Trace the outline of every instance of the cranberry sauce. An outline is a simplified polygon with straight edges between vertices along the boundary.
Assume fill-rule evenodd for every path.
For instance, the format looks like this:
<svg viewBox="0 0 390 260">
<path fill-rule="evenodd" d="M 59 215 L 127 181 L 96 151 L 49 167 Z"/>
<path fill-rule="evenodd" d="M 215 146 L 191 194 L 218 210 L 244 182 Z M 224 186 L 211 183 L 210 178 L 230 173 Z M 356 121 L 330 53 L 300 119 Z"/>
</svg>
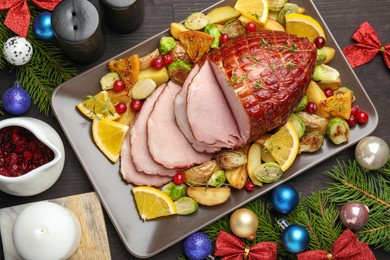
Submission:
<svg viewBox="0 0 390 260">
<path fill-rule="evenodd" d="M 11 177 L 15 177 L 20 176 L 28 172 L 49 162 L 54 159 L 54 153 L 48 146 L 40 141 L 35 135 L 25 128 L 17 126 L 11 126 L 0 129 L 0 175 Z"/>
</svg>

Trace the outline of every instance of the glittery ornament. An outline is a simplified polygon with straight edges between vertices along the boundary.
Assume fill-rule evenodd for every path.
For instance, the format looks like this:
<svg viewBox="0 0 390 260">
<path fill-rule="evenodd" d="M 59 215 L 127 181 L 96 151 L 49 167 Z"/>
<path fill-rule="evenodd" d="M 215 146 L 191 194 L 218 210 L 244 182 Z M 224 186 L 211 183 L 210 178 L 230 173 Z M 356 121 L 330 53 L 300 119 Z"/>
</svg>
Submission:
<svg viewBox="0 0 390 260">
<path fill-rule="evenodd" d="M 51 25 L 51 13 L 49 12 L 42 12 L 35 17 L 33 24 L 33 31 L 34 33 L 39 39 L 49 41 L 47 40 L 51 40 L 55 38 L 54 32 Z"/>
<path fill-rule="evenodd" d="M 4 56 L 7 61 L 11 64 L 16 66 L 20 66 L 25 64 L 29 62 L 33 54 L 33 49 L 29 41 L 26 40 L 26 39 L 19 36 L 15 36 L 10 38 L 5 42 L 3 49 Z"/>
<path fill-rule="evenodd" d="M 369 211 L 368 209 L 363 203 L 351 201 L 344 204 L 340 211 L 340 218 L 345 227 L 355 230 L 362 228 L 367 224 L 369 217 Z"/>
<path fill-rule="evenodd" d="M 31 102 L 30 96 L 29 95 L 21 86 L 18 82 L 15 82 L 14 86 L 8 89 L 3 93 L 2 100 L 2 104 L 5 110 L 9 113 L 15 115 L 19 115 L 24 113 L 29 109 Z"/>
<path fill-rule="evenodd" d="M 192 260 L 202 260 L 211 255 L 213 246 L 211 241 L 209 237 L 203 233 L 201 232 L 196 232 L 185 239 L 184 244 L 184 251 L 186 256 Z"/>
<path fill-rule="evenodd" d="M 304 251 L 308 246 L 310 241 L 310 237 L 308 232 L 303 226 L 297 225 L 287 225 L 289 226 L 285 227 L 282 233 L 281 240 L 283 247 L 287 250 L 292 253 L 298 253 Z"/>
<path fill-rule="evenodd" d="M 378 137 L 372 136 L 367 136 L 359 141 L 355 149 L 355 156 L 356 160 L 360 166 L 367 170 L 376 170 L 384 166 L 387 162 L 389 158 L 389 147 L 386 142 L 382 139 Z"/>
<path fill-rule="evenodd" d="M 229 224 L 232 231 L 235 235 L 242 238 L 246 238 L 250 240 L 254 240 L 256 236 L 256 232 L 258 228 L 258 216 L 252 211 L 246 208 L 241 208 L 233 212 L 230 218 Z"/>
<path fill-rule="evenodd" d="M 297 191 L 292 187 L 288 185 L 280 185 L 273 190 L 271 194 L 271 198 L 270 198 L 272 206 L 275 211 L 283 214 L 287 214 L 294 210 L 298 204 L 299 202 L 299 195 Z"/>
</svg>

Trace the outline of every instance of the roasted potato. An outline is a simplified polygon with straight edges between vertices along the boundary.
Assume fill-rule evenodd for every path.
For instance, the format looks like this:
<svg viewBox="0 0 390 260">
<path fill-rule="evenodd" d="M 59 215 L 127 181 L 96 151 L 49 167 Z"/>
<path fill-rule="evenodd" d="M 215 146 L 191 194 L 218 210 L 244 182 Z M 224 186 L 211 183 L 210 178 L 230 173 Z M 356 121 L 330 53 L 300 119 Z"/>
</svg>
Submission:
<svg viewBox="0 0 390 260">
<path fill-rule="evenodd" d="M 213 173 L 217 171 L 222 169 L 217 163 L 214 159 L 203 164 L 196 166 L 193 167 L 189 169 L 184 172 L 184 183 L 185 183 L 191 186 L 196 186 L 205 185 L 210 178 Z"/>
<path fill-rule="evenodd" d="M 216 188 L 204 187 L 188 187 L 186 190 L 188 196 L 192 198 L 200 204 L 200 205 L 211 206 L 219 205 L 225 202 L 229 199 L 231 193 L 231 189 L 227 187 Z"/>
</svg>

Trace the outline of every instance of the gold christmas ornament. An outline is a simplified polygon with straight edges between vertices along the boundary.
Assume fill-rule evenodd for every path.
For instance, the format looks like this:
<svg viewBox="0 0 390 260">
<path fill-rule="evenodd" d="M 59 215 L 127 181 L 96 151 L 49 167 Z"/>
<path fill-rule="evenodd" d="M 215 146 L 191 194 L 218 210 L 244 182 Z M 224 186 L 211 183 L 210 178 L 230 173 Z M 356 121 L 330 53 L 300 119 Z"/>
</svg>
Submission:
<svg viewBox="0 0 390 260">
<path fill-rule="evenodd" d="M 248 239 L 250 240 L 254 240 L 256 236 L 256 232 L 258 228 L 258 218 L 256 214 L 252 211 L 246 208 L 241 208 L 232 213 L 229 224 L 232 231 L 235 235 L 239 237 Z"/>
</svg>

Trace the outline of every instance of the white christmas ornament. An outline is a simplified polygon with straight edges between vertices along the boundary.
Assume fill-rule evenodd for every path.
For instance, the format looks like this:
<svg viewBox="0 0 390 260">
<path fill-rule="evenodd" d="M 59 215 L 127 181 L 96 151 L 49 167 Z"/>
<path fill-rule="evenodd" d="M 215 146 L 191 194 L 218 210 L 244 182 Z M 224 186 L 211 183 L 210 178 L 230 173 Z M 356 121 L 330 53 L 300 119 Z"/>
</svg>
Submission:
<svg viewBox="0 0 390 260">
<path fill-rule="evenodd" d="M 3 49 L 4 56 L 7 61 L 11 64 L 16 66 L 20 66 L 25 64 L 29 62 L 33 54 L 33 50 L 32 46 L 29 41 L 28 41 L 24 38 L 19 36 L 15 36 L 10 38 L 5 42 Z"/>
</svg>

